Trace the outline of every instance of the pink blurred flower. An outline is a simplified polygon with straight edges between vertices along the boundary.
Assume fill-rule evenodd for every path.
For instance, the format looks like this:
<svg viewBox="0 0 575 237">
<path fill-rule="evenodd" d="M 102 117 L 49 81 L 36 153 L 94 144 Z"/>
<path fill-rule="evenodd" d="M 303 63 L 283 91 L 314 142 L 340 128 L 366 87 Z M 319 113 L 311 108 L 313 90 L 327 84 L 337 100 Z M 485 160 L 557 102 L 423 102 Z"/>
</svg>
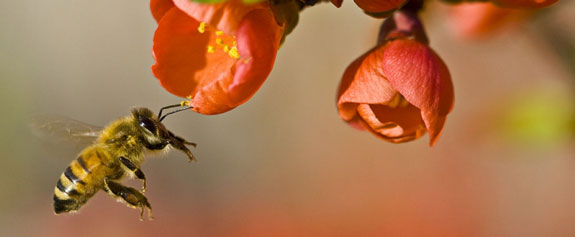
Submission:
<svg viewBox="0 0 575 237">
<path fill-rule="evenodd" d="M 479 2 L 475 3 L 463 3 L 450 7 L 449 12 L 449 21 L 450 26 L 457 36 L 464 38 L 478 38 L 494 34 L 512 26 L 517 25 L 524 21 L 531 13 L 530 11 L 506 8 L 499 7 L 489 2 Z"/>
</svg>

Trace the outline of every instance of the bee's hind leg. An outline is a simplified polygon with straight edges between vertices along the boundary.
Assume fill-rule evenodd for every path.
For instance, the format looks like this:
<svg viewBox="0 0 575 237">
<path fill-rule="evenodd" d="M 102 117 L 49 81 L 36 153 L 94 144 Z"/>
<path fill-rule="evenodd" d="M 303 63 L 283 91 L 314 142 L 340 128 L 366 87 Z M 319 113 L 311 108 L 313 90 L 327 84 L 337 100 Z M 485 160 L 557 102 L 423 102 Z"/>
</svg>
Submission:
<svg viewBox="0 0 575 237">
<path fill-rule="evenodd" d="M 105 185 L 104 190 L 114 197 L 123 200 L 127 205 L 131 207 L 140 209 L 140 220 L 144 220 L 143 219 L 144 212 L 147 207 L 148 210 L 148 219 L 151 220 L 152 218 L 152 209 L 150 204 L 145 196 L 137 190 L 133 188 L 125 186 L 116 182 L 105 179 Z"/>
<path fill-rule="evenodd" d="M 139 168 L 129 160 L 123 157 L 120 157 L 120 159 L 121 163 L 134 173 L 137 178 L 142 180 L 143 182 L 142 192 L 145 192 L 146 190 L 146 178 L 142 170 Z"/>
</svg>

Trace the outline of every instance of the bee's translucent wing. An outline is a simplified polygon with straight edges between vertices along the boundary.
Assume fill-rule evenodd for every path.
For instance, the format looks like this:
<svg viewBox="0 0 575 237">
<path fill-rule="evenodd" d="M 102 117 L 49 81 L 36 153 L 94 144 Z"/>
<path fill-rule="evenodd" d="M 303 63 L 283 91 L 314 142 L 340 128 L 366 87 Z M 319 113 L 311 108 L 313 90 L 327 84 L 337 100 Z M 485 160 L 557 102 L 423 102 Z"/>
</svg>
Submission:
<svg viewBox="0 0 575 237">
<path fill-rule="evenodd" d="M 70 143 L 79 147 L 84 147 L 93 143 L 101 133 L 103 128 L 62 116 L 52 115 L 43 115 L 32 117 L 29 122 L 29 125 L 33 133 L 40 138 L 51 143 Z"/>
</svg>

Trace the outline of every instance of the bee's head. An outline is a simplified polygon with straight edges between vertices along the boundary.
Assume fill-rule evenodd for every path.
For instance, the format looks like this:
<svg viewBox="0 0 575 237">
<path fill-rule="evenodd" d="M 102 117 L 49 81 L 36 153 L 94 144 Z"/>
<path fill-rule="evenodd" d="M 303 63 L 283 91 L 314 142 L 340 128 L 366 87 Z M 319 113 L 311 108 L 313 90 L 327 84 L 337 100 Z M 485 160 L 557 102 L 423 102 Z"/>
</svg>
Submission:
<svg viewBox="0 0 575 237">
<path fill-rule="evenodd" d="M 186 153 L 191 160 L 195 160 L 191 152 L 185 145 L 194 145 L 196 144 L 188 142 L 172 133 L 162 124 L 160 119 L 150 110 L 147 108 L 136 108 L 132 110 L 132 115 L 137 126 L 140 130 L 141 138 L 146 147 L 151 150 L 159 150 L 164 149 L 167 145 L 171 145 L 173 147 Z"/>
<path fill-rule="evenodd" d="M 133 121 L 140 131 L 139 132 L 144 141 L 154 145 L 162 142 L 169 139 L 169 131 L 165 127 L 159 120 L 157 116 L 148 108 L 133 108 L 132 113 Z"/>
</svg>

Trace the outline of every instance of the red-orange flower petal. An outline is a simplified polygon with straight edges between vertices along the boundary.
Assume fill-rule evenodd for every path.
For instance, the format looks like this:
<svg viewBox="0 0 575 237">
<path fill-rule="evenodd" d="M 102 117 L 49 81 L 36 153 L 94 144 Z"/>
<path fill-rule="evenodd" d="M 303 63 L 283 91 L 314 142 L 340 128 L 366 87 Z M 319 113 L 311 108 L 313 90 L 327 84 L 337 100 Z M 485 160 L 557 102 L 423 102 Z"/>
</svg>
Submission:
<svg viewBox="0 0 575 237">
<path fill-rule="evenodd" d="M 238 27 L 234 37 L 218 31 L 213 26 L 205 25 L 201 27 L 198 21 L 177 8 L 173 8 L 162 17 L 154 38 L 154 55 L 157 63 L 151 68 L 164 88 L 175 95 L 190 98 L 195 111 L 205 114 L 213 114 L 225 112 L 248 100 L 262 84 L 271 71 L 279 45 L 281 34 L 283 28 L 276 24 L 272 14 L 269 10 L 254 10 L 245 15 Z M 237 50 L 232 56 L 232 48 Z"/>
<path fill-rule="evenodd" d="M 377 50 L 371 50 L 350 64 L 344 73 L 339 89 L 338 97 L 339 115 L 345 120 L 352 120 L 356 115 L 356 109 L 359 104 L 383 104 L 393 98 L 397 92 L 393 88 L 391 84 L 387 81 L 383 75 L 378 57 Z"/>
<path fill-rule="evenodd" d="M 420 111 L 418 108 L 410 104 L 393 108 L 387 105 L 375 104 L 360 104 L 358 107 L 358 114 L 369 126 L 371 131 L 389 141 L 396 143 L 411 141 L 422 136 L 426 131 L 421 118 Z"/>
<path fill-rule="evenodd" d="M 407 1 L 405 0 L 354 0 L 355 3 L 362 9 L 366 12 L 370 13 L 374 13 L 374 14 L 387 12 L 398 9 Z"/>
<path fill-rule="evenodd" d="M 434 144 L 441 132 L 447 115 L 453 107 L 454 96 L 453 93 L 453 87 L 450 75 L 446 65 L 432 49 L 425 45 L 413 40 L 395 40 L 387 44 L 384 51 L 382 69 L 387 79 L 398 92 L 409 102 L 421 110 L 421 115 L 430 136 L 430 145 Z"/>
<path fill-rule="evenodd" d="M 266 1 L 255 4 L 246 4 L 241 0 L 229 0 L 219 3 L 214 3 L 210 4 L 200 3 L 188 0 L 173 0 L 174 3 L 178 8 L 186 13 L 193 18 L 200 22 L 206 22 L 210 25 L 232 36 L 239 26 L 240 23 L 247 13 L 257 9 L 264 9 L 269 10 L 269 6 Z"/>
<path fill-rule="evenodd" d="M 172 0 L 151 0 L 150 2 L 150 6 L 151 12 L 156 22 L 159 22 L 160 20 L 174 5 Z"/>
<path fill-rule="evenodd" d="M 250 98 L 259 88 L 272 70 L 276 55 L 282 35 L 282 28 L 275 24 L 274 18 L 270 11 L 262 9 L 258 9 L 253 11 L 246 15 L 237 32 L 238 38 L 237 45 L 241 59 L 236 65 L 236 70 L 233 81 L 229 86 L 229 93 L 232 100 L 244 102 Z"/>
<path fill-rule="evenodd" d="M 165 89 L 174 94 L 181 97 L 186 97 L 191 93 L 190 88 L 195 89 L 200 82 L 196 78 L 206 64 L 207 44 L 210 40 L 209 35 L 198 32 L 199 22 L 184 13 L 176 8 L 171 8 L 162 18 L 155 33 L 153 50 L 156 63 L 152 68 L 153 73 L 160 81 Z M 221 63 L 225 65 L 231 63 Z M 224 61 L 227 58 L 223 57 Z"/>
<path fill-rule="evenodd" d="M 540 8 L 547 7 L 559 1 L 560 0 L 490 0 L 495 3 L 497 3 L 496 4 L 504 7 L 519 8 Z"/>
</svg>

